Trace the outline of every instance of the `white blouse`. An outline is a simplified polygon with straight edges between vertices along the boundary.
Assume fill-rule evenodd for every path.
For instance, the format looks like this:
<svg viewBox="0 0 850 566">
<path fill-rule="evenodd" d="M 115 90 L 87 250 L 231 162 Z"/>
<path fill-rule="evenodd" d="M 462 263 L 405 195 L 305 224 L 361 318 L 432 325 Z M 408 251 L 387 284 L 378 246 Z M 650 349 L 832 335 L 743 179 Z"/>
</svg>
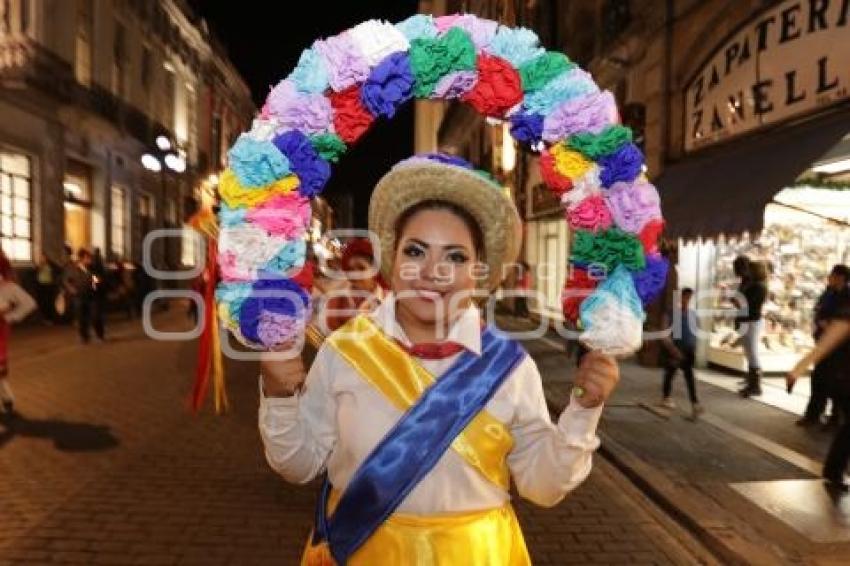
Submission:
<svg viewBox="0 0 850 566">
<path fill-rule="evenodd" d="M 356 470 L 379 442 L 403 415 L 329 346 L 322 345 L 308 374 L 302 392 L 298 397 L 276 398 L 260 394 L 259 427 L 268 463 L 289 482 L 306 484 L 326 468 L 331 484 L 343 491 Z M 551 421 L 545 401 L 540 374 L 534 361 L 527 354 L 487 404 L 485 409 L 508 427 L 515 443 L 508 457 L 508 466 L 520 495 L 542 506 L 553 506 L 586 478 L 590 471 L 592 452 L 600 445 L 595 432 L 603 408 L 584 409 L 572 398 L 555 426 Z M 508 492 L 487 480 L 449 448 L 428 475 L 415 487 L 398 508 L 398 512 L 421 515 L 489 509 L 502 506 L 510 497 Z M 480 315 L 476 307 L 469 307 L 453 325 L 447 338 L 480 356 L 481 350 Z M 407 345 L 411 343 L 395 320 L 394 299 L 391 293 L 370 316 L 387 334 Z M 435 376 L 443 375 L 459 354 L 443 360 L 420 360 L 421 364 Z"/>
</svg>

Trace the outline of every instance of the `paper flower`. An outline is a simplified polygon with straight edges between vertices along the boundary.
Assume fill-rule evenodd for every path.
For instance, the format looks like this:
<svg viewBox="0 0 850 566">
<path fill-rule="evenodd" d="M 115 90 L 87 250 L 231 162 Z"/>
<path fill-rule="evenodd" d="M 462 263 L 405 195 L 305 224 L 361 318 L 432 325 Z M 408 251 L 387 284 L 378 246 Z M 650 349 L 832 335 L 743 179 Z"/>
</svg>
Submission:
<svg viewBox="0 0 850 566">
<path fill-rule="evenodd" d="M 324 58 L 317 52 L 315 48 L 310 48 L 301 52 L 297 66 L 287 78 L 294 84 L 297 90 L 305 93 L 320 94 L 324 92 L 329 86 L 328 72 L 326 67 Z"/>
<path fill-rule="evenodd" d="M 549 149 L 549 153 L 551 153 L 554 159 L 554 169 L 561 175 L 569 178 L 572 180 L 582 178 L 594 166 L 593 162 L 588 160 L 581 154 L 568 148 L 561 143 L 553 145 Z"/>
<path fill-rule="evenodd" d="M 286 156 L 292 170 L 300 180 L 299 192 L 302 196 L 313 197 L 319 193 L 330 177 L 331 171 L 329 163 L 320 157 L 307 137 L 300 132 L 292 130 L 275 137 L 274 144 L 282 154 Z"/>
<path fill-rule="evenodd" d="M 617 182 L 632 182 L 640 175 L 644 161 L 643 155 L 636 145 L 630 142 L 620 147 L 615 153 L 601 157 L 598 162 L 601 170 L 600 177 L 603 186 L 609 187 Z"/>
<path fill-rule="evenodd" d="M 269 234 L 287 239 L 301 238 L 308 226 L 311 218 L 311 208 L 309 200 L 295 192 L 284 195 L 278 195 L 270 199 L 261 205 L 248 211 L 245 219 L 252 224 L 262 228 Z"/>
<path fill-rule="evenodd" d="M 332 126 L 332 110 L 329 100 L 321 94 L 310 94 L 298 92 L 291 81 L 283 81 L 274 88 L 268 97 L 266 105 L 268 113 L 279 122 L 282 130 L 294 129 L 306 134 L 324 133 L 330 131 Z"/>
<path fill-rule="evenodd" d="M 218 311 L 220 319 L 230 328 L 238 324 L 239 311 L 243 302 L 251 294 L 251 284 L 244 282 L 233 282 L 221 281 L 217 286 L 215 292 L 215 297 L 218 304 Z"/>
<path fill-rule="evenodd" d="M 432 15 L 416 14 L 395 25 L 395 27 L 411 42 L 416 39 L 425 38 L 435 38 L 437 35 L 437 30 Z"/>
<path fill-rule="evenodd" d="M 442 34 L 449 30 L 462 16 L 459 14 L 452 14 L 448 15 L 440 16 L 434 18 L 434 23 L 437 29 L 438 33 Z"/>
<path fill-rule="evenodd" d="M 480 54 L 477 59 L 478 80 L 473 89 L 461 99 L 470 104 L 482 114 L 488 116 L 501 117 L 511 108 L 522 101 L 522 89 L 519 75 L 509 62 L 501 58 Z"/>
<path fill-rule="evenodd" d="M 365 56 L 355 43 L 349 32 L 344 32 L 336 36 L 314 43 L 314 48 L 324 59 L 328 75 L 329 84 L 334 91 L 339 92 L 363 82 L 368 76 L 370 66 Z"/>
<path fill-rule="evenodd" d="M 538 91 L 558 76 L 563 74 L 576 66 L 563 53 L 547 51 L 535 58 L 528 61 L 519 68 L 523 89 L 526 93 Z"/>
<path fill-rule="evenodd" d="M 452 28 L 444 35 L 435 39 L 423 38 L 412 40 L 409 52 L 411 67 L 415 77 L 415 96 L 424 98 L 429 96 L 440 79 L 451 72 L 475 69 L 476 56 L 475 47 L 467 33 L 457 28 Z"/>
<path fill-rule="evenodd" d="M 658 242 L 664 230 L 664 220 L 659 218 L 651 220 L 644 225 L 638 236 L 644 249 L 644 253 L 648 255 L 658 252 Z"/>
<path fill-rule="evenodd" d="M 533 31 L 525 28 L 517 28 L 499 27 L 494 36 L 486 47 L 486 51 L 508 61 L 516 68 L 533 59 L 543 54 L 544 50 L 539 45 L 539 39 Z"/>
<path fill-rule="evenodd" d="M 306 257 L 306 241 L 300 238 L 289 242 L 284 246 L 260 268 L 262 272 L 276 274 L 281 277 L 289 277 L 290 274 L 298 270 L 304 265 Z"/>
<path fill-rule="evenodd" d="M 572 136 L 567 140 L 567 145 L 572 148 L 582 153 L 591 159 L 596 160 L 606 155 L 612 154 L 625 144 L 632 141 L 632 133 L 630 129 L 621 125 L 613 125 L 606 128 L 597 134 L 591 133 L 579 133 Z"/>
<path fill-rule="evenodd" d="M 345 142 L 338 136 L 334 134 L 327 133 L 310 136 L 310 140 L 318 154 L 327 161 L 334 163 L 338 162 L 347 149 Z"/>
<path fill-rule="evenodd" d="M 273 278 L 261 278 L 253 284 L 251 296 L 244 300 L 240 312 L 239 327 L 242 335 L 250 341 L 272 347 L 295 339 L 302 331 L 309 312 L 310 298 L 297 283 L 287 279 Z M 279 315 L 276 325 L 268 324 L 275 319 L 268 315 Z M 265 324 L 263 338 L 259 334 L 261 322 Z M 280 324 L 284 320 L 288 320 L 288 324 Z M 277 332 L 272 331 L 277 327 Z"/>
<path fill-rule="evenodd" d="M 277 134 L 281 127 L 277 120 L 272 118 L 262 119 L 264 118 L 257 118 L 253 120 L 251 129 L 245 134 L 256 141 L 271 141 Z"/>
<path fill-rule="evenodd" d="M 542 140 L 543 122 L 543 116 L 535 114 L 530 114 L 522 112 L 516 112 L 510 117 L 511 127 L 511 134 L 514 139 L 523 144 L 530 146 L 538 143 Z"/>
<path fill-rule="evenodd" d="M 604 266 L 610 274 L 617 266 L 622 265 L 633 271 L 645 268 L 645 259 L 640 241 L 633 235 L 622 231 L 616 228 L 612 228 L 596 233 L 580 230 L 576 231 L 570 261 L 584 265 L 596 264 Z"/>
<path fill-rule="evenodd" d="M 544 121 L 544 132 L 543 136 L 546 141 L 553 143 L 560 141 L 572 135 L 585 132 L 597 133 L 616 123 L 618 119 L 616 104 L 612 94 L 607 91 L 589 94 L 568 101 L 556 108 Z"/>
<path fill-rule="evenodd" d="M 410 65 L 409 59 L 406 53 L 393 53 L 377 65 L 372 71 L 362 88 L 362 102 L 372 115 L 390 118 L 394 116 L 398 108 L 413 97 L 413 86 L 414 80 Z"/>
<path fill-rule="evenodd" d="M 219 209 L 217 217 L 218 217 L 219 225 L 227 227 L 241 224 L 245 222 L 246 208 L 231 208 L 225 204 L 223 202 Z"/>
<path fill-rule="evenodd" d="M 597 166 L 593 165 L 583 177 L 572 179 L 572 189 L 562 194 L 560 198 L 562 206 L 567 210 L 569 210 L 587 198 L 600 194 L 602 189 L 599 179 L 599 171 Z"/>
<path fill-rule="evenodd" d="M 579 339 L 588 348 L 612 355 L 627 355 L 635 352 L 642 345 L 642 329 L 644 317 L 640 301 L 629 273 L 623 267 L 619 267 L 599 285 L 592 295 L 581 304 L 580 317 L 584 331 Z"/>
<path fill-rule="evenodd" d="M 219 193 L 224 203 L 231 208 L 248 207 L 256 206 L 279 194 L 286 194 L 296 189 L 299 183 L 297 178 L 293 175 L 289 175 L 271 184 L 261 188 L 247 188 L 241 185 L 238 179 L 231 169 L 226 169 L 219 178 Z"/>
<path fill-rule="evenodd" d="M 222 278 L 229 281 L 249 281 L 255 279 L 259 271 L 281 248 L 290 242 L 285 238 L 271 235 L 261 227 L 248 223 L 240 226 L 230 227 L 222 227 L 219 236 L 219 265 Z"/>
<path fill-rule="evenodd" d="M 631 274 L 637 293 L 645 307 L 651 303 L 661 292 L 665 287 L 667 275 L 669 267 L 669 262 L 659 254 L 647 255 L 645 268 L 639 271 L 631 272 Z"/>
<path fill-rule="evenodd" d="M 585 230 L 592 232 L 596 232 L 610 228 L 613 222 L 611 214 L 606 205 L 605 201 L 601 195 L 597 195 L 586 198 L 574 207 L 567 211 L 567 219 L 571 228 Z"/>
<path fill-rule="evenodd" d="M 589 277 L 586 270 L 574 267 L 571 271 L 572 272 L 565 285 L 562 295 L 562 310 L 565 319 L 575 322 L 579 317 L 579 308 L 582 302 L 588 297 L 598 284 L 598 280 Z"/>
<path fill-rule="evenodd" d="M 372 124 L 374 117 L 361 102 L 361 92 L 359 87 L 353 86 L 340 92 L 335 92 L 330 95 L 330 102 L 333 108 L 333 122 L 336 132 L 342 140 L 349 144 L 355 142 Z"/>
<path fill-rule="evenodd" d="M 290 171 L 288 160 L 277 149 L 272 143 L 255 140 L 249 136 L 241 134 L 237 141 L 228 153 L 230 167 L 236 175 L 243 187 L 249 188 L 265 186 L 287 175 Z"/>
<path fill-rule="evenodd" d="M 347 32 L 370 67 L 374 66 L 394 53 L 407 51 L 409 47 L 408 38 L 393 25 L 385 21 L 369 20 L 353 27 Z"/>
<path fill-rule="evenodd" d="M 643 179 L 639 179 L 633 183 L 616 182 L 605 193 L 605 199 L 618 228 L 637 235 L 650 220 L 661 219 L 660 198 L 655 187 Z"/>
<path fill-rule="evenodd" d="M 492 40 L 498 29 L 498 23 L 494 21 L 482 19 L 470 14 L 464 14 L 452 22 L 452 27 L 465 31 L 471 38 L 475 46 L 476 50 L 481 50 L 486 48 Z"/>
<path fill-rule="evenodd" d="M 599 90 L 588 73 L 576 67 L 566 71 L 551 80 L 540 89 L 526 94 L 523 105 L 525 111 L 546 116 L 552 114 L 554 110 L 566 102 L 584 96 L 597 93 Z"/>
<path fill-rule="evenodd" d="M 573 185 L 571 179 L 558 172 L 555 167 L 555 158 L 550 149 L 541 154 L 539 161 L 541 176 L 548 187 L 554 194 L 560 197 L 572 189 Z"/>
<path fill-rule="evenodd" d="M 450 73 L 439 80 L 431 94 L 431 98 L 441 99 L 446 100 L 460 98 L 474 88 L 478 80 L 478 72 L 465 70 Z"/>
</svg>

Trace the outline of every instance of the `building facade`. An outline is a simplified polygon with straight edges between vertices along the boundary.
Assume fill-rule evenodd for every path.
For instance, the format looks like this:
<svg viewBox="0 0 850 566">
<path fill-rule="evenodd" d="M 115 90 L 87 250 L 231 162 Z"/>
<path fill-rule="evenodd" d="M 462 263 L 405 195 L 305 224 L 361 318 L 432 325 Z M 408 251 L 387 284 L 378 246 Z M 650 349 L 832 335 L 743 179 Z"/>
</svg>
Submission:
<svg viewBox="0 0 850 566">
<path fill-rule="evenodd" d="M 217 173 L 223 168 L 226 149 L 240 132 L 248 128 L 255 109 L 247 86 L 203 22 L 180 0 L 0 0 L 0 243 L 21 274 L 27 274 L 42 252 L 55 261 L 62 261 L 65 248 L 100 248 L 106 256 L 141 261 L 144 236 L 154 228 L 179 228 L 191 207 L 190 198 L 210 200 Z M 179 173 L 162 164 L 159 173 L 143 168 L 140 157 L 146 154 L 163 157 L 156 138 L 164 138 L 185 164 L 185 171 Z M 182 243 L 177 239 L 155 249 L 154 262 L 170 268 L 180 267 Z"/>
</svg>

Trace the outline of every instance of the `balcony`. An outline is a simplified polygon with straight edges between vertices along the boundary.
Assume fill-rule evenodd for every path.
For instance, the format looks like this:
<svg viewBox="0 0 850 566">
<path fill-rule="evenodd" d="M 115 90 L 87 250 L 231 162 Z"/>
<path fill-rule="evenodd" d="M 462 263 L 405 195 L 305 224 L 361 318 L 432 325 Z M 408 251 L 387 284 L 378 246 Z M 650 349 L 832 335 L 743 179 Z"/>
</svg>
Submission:
<svg viewBox="0 0 850 566">
<path fill-rule="evenodd" d="M 7 35 L 0 37 L 0 84 L 7 89 L 22 89 L 33 88 L 60 99 L 65 99 L 69 97 L 75 81 L 71 65 L 59 57 L 25 36 Z"/>
</svg>

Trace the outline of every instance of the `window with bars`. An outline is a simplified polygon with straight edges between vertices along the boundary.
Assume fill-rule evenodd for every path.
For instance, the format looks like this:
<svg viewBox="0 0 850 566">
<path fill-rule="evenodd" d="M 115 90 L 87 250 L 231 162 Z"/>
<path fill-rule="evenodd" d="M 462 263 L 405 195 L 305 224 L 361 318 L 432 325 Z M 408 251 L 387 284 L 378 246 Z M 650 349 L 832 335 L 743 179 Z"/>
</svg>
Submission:
<svg viewBox="0 0 850 566">
<path fill-rule="evenodd" d="M 127 257 L 126 241 L 127 227 L 127 208 L 126 191 L 120 187 L 112 187 L 111 194 L 111 246 L 110 250 L 115 254 L 122 257 Z"/>
<path fill-rule="evenodd" d="M 31 210 L 31 159 L 26 155 L 8 152 L 0 152 L 0 242 L 5 253 L 11 260 L 24 261 L 32 261 Z"/>
</svg>

